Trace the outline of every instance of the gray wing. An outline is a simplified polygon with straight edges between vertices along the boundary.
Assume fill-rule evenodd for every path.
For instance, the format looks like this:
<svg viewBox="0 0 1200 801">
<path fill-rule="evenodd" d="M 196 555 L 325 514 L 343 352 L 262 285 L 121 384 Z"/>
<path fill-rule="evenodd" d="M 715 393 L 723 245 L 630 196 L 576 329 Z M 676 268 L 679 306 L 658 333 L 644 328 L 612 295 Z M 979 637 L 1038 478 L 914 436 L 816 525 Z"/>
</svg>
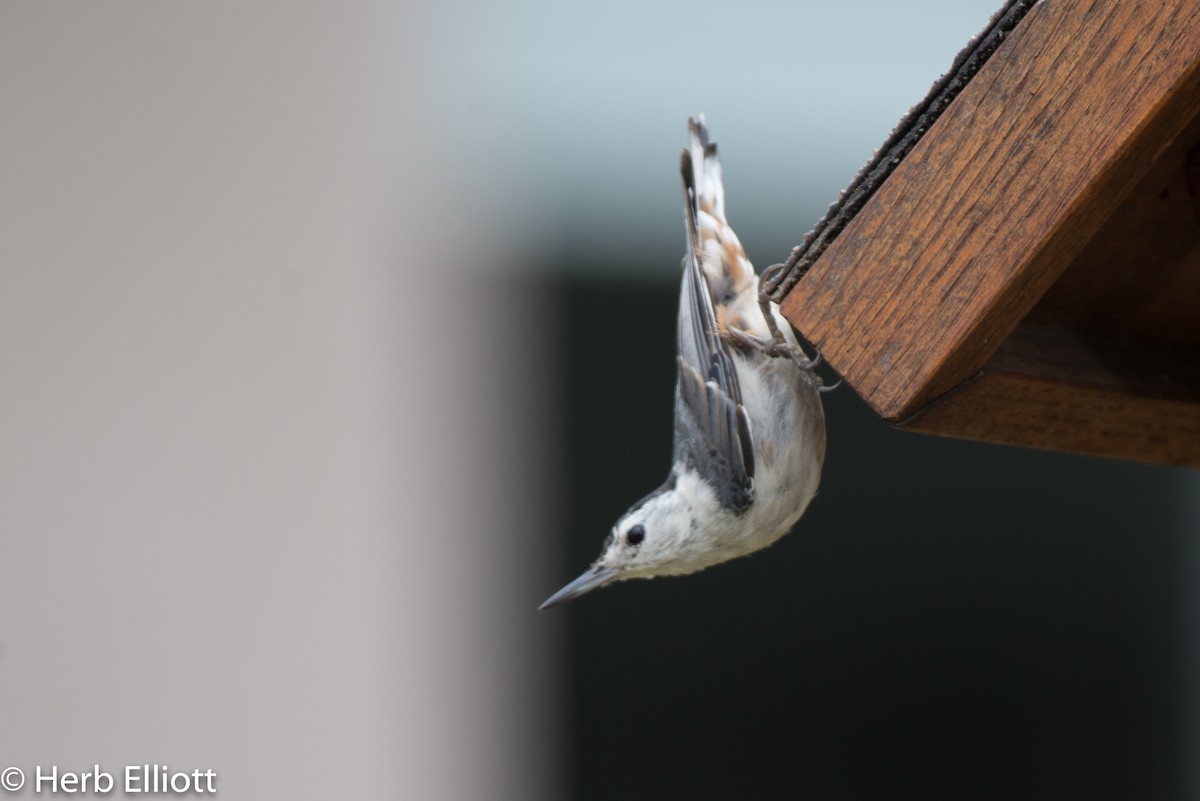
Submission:
<svg viewBox="0 0 1200 801">
<path fill-rule="evenodd" d="M 695 182 L 691 154 L 684 149 L 681 167 L 684 183 L 687 250 L 683 265 L 678 323 L 678 374 L 675 416 L 675 459 L 698 471 L 715 490 L 722 504 L 735 512 L 745 511 L 753 499 L 754 456 L 748 416 L 744 407 L 736 371 L 728 348 L 719 335 L 713 301 L 700 265 Z"/>
</svg>

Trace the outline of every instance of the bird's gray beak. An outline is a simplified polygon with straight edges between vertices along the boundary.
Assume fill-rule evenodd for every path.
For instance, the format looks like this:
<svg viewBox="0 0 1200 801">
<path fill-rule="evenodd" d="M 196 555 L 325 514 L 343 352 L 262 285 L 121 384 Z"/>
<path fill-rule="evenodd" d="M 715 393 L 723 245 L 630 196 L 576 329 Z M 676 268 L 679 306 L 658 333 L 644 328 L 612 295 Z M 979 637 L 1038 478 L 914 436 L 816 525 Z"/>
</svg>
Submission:
<svg viewBox="0 0 1200 801">
<path fill-rule="evenodd" d="M 567 602 L 603 585 L 614 579 L 618 573 L 614 568 L 595 565 L 587 571 L 554 594 L 539 607 L 539 611 Z"/>
</svg>

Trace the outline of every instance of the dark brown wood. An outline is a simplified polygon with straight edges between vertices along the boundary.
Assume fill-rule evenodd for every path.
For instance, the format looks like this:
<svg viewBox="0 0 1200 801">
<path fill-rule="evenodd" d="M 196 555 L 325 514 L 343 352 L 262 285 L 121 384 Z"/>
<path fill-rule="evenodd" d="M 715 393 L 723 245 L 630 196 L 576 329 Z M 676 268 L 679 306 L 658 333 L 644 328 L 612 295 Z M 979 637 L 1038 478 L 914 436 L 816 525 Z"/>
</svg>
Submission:
<svg viewBox="0 0 1200 801">
<path fill-rule="evenodd" d="M 1100 330 L 1137 339 L 1200 345 L 1200 228 L 1189 184 L 1189 159 L 1200 139 L 1200 104 L 1195 117 L 1176 140 L 1163 151 L 1136 187 L 1122 198 L 1114 212 L 1030 312 L 1028 320 L 1087 331 Z"/>
<path fill-rule="evenodd" d="M 1200 233 L 1189 183 L 1189 156 L 1200 142 L 1200 15 L 1193 0 L 1165 0 L 1159 3 L 1049 0 L 1036 6 L 782 303 L 783 312 L 881 417 L 914 430 L 1173 463 L 1200 464 L 1200 393 L 1193 369 L 1200 351 Z M 1150 381 L 1141 364 L 1167 378 Z"/>
<path fill-rule="evenodd" d="M 905 428 L 928 433 L 1139 460 L 1200 467 L 1200 349 L 1096 334 L 1084 335 L 1068 330 L 1023 323 L 1006 341 L 980 372 L 903 424 Z"/>
</svg>

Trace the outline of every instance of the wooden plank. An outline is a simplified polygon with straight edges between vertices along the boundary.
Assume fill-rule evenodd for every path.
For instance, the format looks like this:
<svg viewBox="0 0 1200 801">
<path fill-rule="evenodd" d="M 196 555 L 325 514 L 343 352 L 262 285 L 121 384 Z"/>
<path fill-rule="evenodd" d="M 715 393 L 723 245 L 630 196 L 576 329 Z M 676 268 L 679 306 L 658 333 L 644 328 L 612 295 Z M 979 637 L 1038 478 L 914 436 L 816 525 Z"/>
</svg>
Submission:
<svg viewBox="0 0 1200 801">
<path fill-rule="evenodd" d="M 1126 197 L 1025 319 L 1083 330 L 1101 330 L 1146 341 L 1166 341 L 1200 346 L 1200 222 L 1195 209 L 1196 191 L 1188 184 L 1200 160 L 1200 114 L 1159 157 L 1143 179 Z"/>
<path fill-rule="evenodd" d="M 1167 399 L 1140 399 L 1106 388 L 1067 385 L 1056 381 L 1025 376 L 984 374 L 936 402 L 904 429 L 933 434 L 1014 445 L 1200 468 L 1200 412 L 1194 403 Z"/>
<path fill-rule="evenodd" d="M 1036 6 L 781 305 L 784 313 L 879 414 L 890 421 L 902 421 L 976 373 L 1089 240 L 1200 108 L 1200 19 L 1194 0 L 1130 2 L 1048 0 Z"/>
<path fill-rule="evenodd" d="M 1022 324 L 978 374 L 903 423 L 904 428 L 927 433 L 1170 464 L 1200 467 L 1200 350 L 1190 346 L 1155 344 L 1106 335 L 1083 336 L 1067 330 Z"/>
</svg>

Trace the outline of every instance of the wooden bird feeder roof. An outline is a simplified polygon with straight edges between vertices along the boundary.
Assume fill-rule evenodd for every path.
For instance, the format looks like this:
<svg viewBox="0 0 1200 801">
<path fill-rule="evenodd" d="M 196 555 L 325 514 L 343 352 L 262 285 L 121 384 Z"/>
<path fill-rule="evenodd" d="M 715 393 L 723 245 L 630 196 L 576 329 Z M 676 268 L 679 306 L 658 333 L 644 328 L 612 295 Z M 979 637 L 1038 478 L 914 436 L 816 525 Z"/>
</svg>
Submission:
<svg viewBox="0 0 1200 801">
<path fill-rule="evenodd" d="M 1005 7 L 908 118 L 789 262 L 769 283 L 789 320 L 882 418 L 902 428 L 943 435 L 1200 467 L 1200 15 L 1193 0 L 1166 0 L 1153 4 L 1096 0 L 1016 0 Z"/>
</svg>

